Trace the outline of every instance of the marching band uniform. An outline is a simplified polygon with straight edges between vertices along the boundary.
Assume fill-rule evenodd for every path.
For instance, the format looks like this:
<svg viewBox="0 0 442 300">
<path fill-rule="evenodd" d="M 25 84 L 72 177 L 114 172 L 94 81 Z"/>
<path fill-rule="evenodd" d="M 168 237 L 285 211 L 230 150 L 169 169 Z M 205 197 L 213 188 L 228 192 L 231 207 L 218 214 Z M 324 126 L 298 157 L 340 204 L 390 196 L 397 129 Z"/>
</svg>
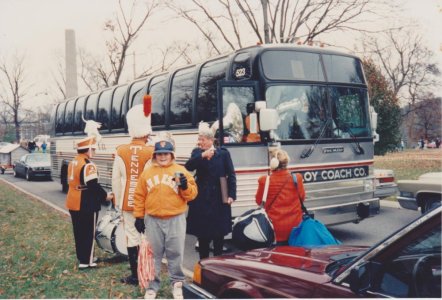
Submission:
<svg viewBox="0 0 442 300">
<path fill-rule="evenodd" d="M 99 210 L 101 209 L 101 205 L 108 197 L 107 192 L 102 188 L 98 182 L 98 173 L 96 165 L 90 160 L 92 149 L 96 149 L 96 138 L 91 136 L 77 142 L 77 149 L 78 155 L 69 163 L 68 170 L 68 176 L 69 190 L 66 199 L 66 206 L 70 213 L 72 220 L 76 251 L 77 257 L 79 261 L 79 269 L 83 269 L 96 266 L 93 260 L 95 229 Z M 83 149 L 87 151 L 80 151 Z"/>
<path fill-rule="evenodd" d="M 147 146 L 146 144 L 148 137 L 151 133 L 150 114 L 146 117 L 143 109 L 143 105 L 137 105 L 130 109 L 126 116 L 129 134 L 132 138 L 131 143 L 117 147 L 112 174 L 112 189 L 115 195 L 117 205 L 122 211 L 122 220 L 127 242 L 127 246 L 131 275 L 121 279 L 122 283 L 138 285 L 137 267 L 137 263 L 140 240 L 140 234 L 136 229 L 134 225 L 135 219 L 133 215 L 134 197 L 135 190 L 139 176 L 148 164 L 146 163 L 152 158 L 153 150 L 153 146 Z"/>
</svg>

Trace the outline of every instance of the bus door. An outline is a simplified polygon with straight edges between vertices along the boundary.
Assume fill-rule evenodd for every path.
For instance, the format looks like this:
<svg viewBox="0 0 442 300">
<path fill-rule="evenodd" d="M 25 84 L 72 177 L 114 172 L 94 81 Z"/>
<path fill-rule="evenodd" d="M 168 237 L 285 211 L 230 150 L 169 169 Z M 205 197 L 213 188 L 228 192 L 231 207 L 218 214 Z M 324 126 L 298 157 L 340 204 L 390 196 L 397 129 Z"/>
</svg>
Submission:
<svg viewBox="0 0 442 300">
<path fill-rule="evenodd" d="M 217 85 L 218 111 L 218 120 L 211 126 L 215 130 L 215 134 L 218 144 L 229 149 L 237 172 L 252 172 L 251 170 L 259 169 L 263 170 L 268 168 L 268 154 L 267 145 L 260 139 L 259 122 L 256 112 L 254 112 L 255 103 L 259 98 L 258 81 L 218 81 Z M 249 117 L 252 112 L 256 115 L 251 122 Z M 256 138 L 252 139 L 248 138 L 250 134 L 254 134 Z"/>
</svg>

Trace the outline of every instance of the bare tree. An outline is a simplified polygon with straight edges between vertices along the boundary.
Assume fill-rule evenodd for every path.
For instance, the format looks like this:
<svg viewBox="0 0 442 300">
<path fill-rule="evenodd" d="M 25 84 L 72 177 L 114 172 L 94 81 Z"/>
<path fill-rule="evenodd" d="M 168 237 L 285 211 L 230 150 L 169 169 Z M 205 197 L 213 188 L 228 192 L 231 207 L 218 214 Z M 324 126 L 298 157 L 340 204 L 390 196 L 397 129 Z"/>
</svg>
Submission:
<svg viewBox="0 0 442 300">
<path fill-rule="evenodd" d="M 4 60 L 0 61 L 0 71 L 3 76 L 2 77 L 6 80 L 1 80 L 2 84 L 2 90 L 1 101 L 2 105 L 6 106 L 8 112 L 12 119 L 12 121 L 15 127 L 15 132 L 16 140 L 20 141 L 20 125 L 24 119 L 20 116 L 24 110 L 23 105 L 24 99 L 28 91 L 29 87 L 26 81 L 25 70 L 25 56 L 16 54 L 10 61 L 10 65 Z"/>
<path fill-rule="evenodd" d="M 367 52 L 372 54 L 372 58 L 379 63 L 390 82 L 395 96 L 400 98 L 401 96 L 414 104 L 418 95 L 425 93 L 427 89 L 435 84 L 435 77 L 439 72 L 437 65 L 432 62 L 434 55 L 429 49 L 425 47 L 421 36 L 417 33 L 411 30 L 390 30 L 386 31 L 383 37 L 378 35 L 367 39 L 365 46 Z M 404 88 L 408 88 L 408 95 L 405 93 L 400 93 Z"/>
<path fill-rule="evenodd" d="M 419 136 L 423 136 L 426 139 L 433 139 L 442 135 L 442 114 L 441 110 L 442 98 L 438 97 L 434 97 L 432 94 L 428 94 L 422 98 L 415 106 L 416 117 L 414 123 L 412 124 L 415 130 L 415 134 L 416 140 Z"/>
<path fill-rule="evenodd" d="M 165 4 L 183 18 L 194 24 L 204 37 L 219 54 L 225 47 L 232 49 L 244 47 L 244 42 L 251 41 L 245 37 L 253 34 L 258 43 L 298 43 L 307 44 L 315 40 L 321 35 L 332 32 L 353 30 L 364 31 L 365 18 L 374 13 L 373 6 L 385 3 L 380 0 L 289 0 L 217 0 L 212 1 L 190 0 L 191 6 L 176 1 L 168 0 Z"/>
<path fill-rule="evenodd" d="M 127 12 L 124 8 L 121 0 L 119 0 L 119 9 L 118 14 L 114 20 L 109 20 L 105 23 L 104 30 L 111 34 L 111 39 L 106 41 L 107 57 L 106 65 L 102 63 L 97 63 L 94 67 L 99 77 L 106 87 L 118 84 L 125 65 L 126 58 L 131 45 L 136 39 L 140 31 L 145 25 L 148 19 L 153 13 L 158 6 L 157 1 L 149 1 L 144 9 L 137 9 L 137 0 L 133 0 L 130 10 Z M 138 21 L 135 18 L 135 12 L 143 11 L 144 13 Z M 110 67 L 106 67 L 107 63 Z"/>
</svg>

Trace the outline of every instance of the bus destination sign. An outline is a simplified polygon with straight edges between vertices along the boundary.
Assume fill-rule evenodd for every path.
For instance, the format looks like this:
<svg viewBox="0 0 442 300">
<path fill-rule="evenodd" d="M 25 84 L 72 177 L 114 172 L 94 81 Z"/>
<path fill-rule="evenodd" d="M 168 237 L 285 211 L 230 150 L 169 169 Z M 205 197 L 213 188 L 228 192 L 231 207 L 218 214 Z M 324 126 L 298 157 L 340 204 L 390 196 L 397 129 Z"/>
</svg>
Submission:
<svg viewBox="0 0 442 300">
<path fill-rule="evenodd" d="M 359 178 L 367 177 L 369 174 L 368 166 L 356 166 L 358 167 L 339 168 L 318 170 L 304 171 L 298 172 L 303 175 L 304 183 L 313 182 L 318 182 L 339 180 Z"/>
</svg>

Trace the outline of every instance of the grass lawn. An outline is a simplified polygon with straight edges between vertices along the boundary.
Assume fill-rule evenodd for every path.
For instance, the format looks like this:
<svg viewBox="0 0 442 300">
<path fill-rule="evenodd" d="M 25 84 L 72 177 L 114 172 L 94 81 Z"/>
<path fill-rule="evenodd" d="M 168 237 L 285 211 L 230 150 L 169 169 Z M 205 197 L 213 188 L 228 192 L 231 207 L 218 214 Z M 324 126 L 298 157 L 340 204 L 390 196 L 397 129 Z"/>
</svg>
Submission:
<svg viewBox="0 0 442 300">
<path fill-rule="evenodd" d="M 96 247 L 96 256 L 104 260 L 98 263 L 99 268 L 79 271 L 77 267 L 72 229 L 70 218 L 0 181 L 0 292 L 0 298 L 143 298 L 144 292 L 137 287 L 125 285 L 118 282 L 121 277 L 129 274 L 129 267 L 127 261 L 116 260 L 114 255 L 107 253 Z M 393 153 L 380 157 L 375 157 L 375 168 L 394 169 L 396 180 L 405 179 L 415 179 L 421 174 L 432 171 L 442 171 L 442 149 L 428 149 L 426 150 L 407 150 L 403 152 Z M 165 298 L 172 298 L 167 281 L 160 291 L 158 297 Z"/>
<path fill-rule="evenodd" d="M 428 172 L 442 172 L 442 149 L 430 149 L 420 150 L 408 149 L 402 152 L 390 153 L 384 156 L 375 156 L 375 160 L 374 164 L 375 168 L 384 169 L 392 169 L 395 173 L 395 180 L 410 179 L 416 179 L 421 175 Z"/>
<path fill-rule="evenodd" d="M 18 191 L 0 181 L 0 279 L 0 298 L 143 298 L 144 292 L 138 287 L 121 284 L 118 279 L 129 274 L 129 262 L 116 259 L 113 254 L 109 254 L 96 247 L 95 255 L 101 259 L 106 260 L 98 263 L 98 268 L 78 271 L 71 221 L 69 217 Z M 172 298 L 168 285 L 163 285 L 158 296 L 164 298 Z"/>
</svg>

